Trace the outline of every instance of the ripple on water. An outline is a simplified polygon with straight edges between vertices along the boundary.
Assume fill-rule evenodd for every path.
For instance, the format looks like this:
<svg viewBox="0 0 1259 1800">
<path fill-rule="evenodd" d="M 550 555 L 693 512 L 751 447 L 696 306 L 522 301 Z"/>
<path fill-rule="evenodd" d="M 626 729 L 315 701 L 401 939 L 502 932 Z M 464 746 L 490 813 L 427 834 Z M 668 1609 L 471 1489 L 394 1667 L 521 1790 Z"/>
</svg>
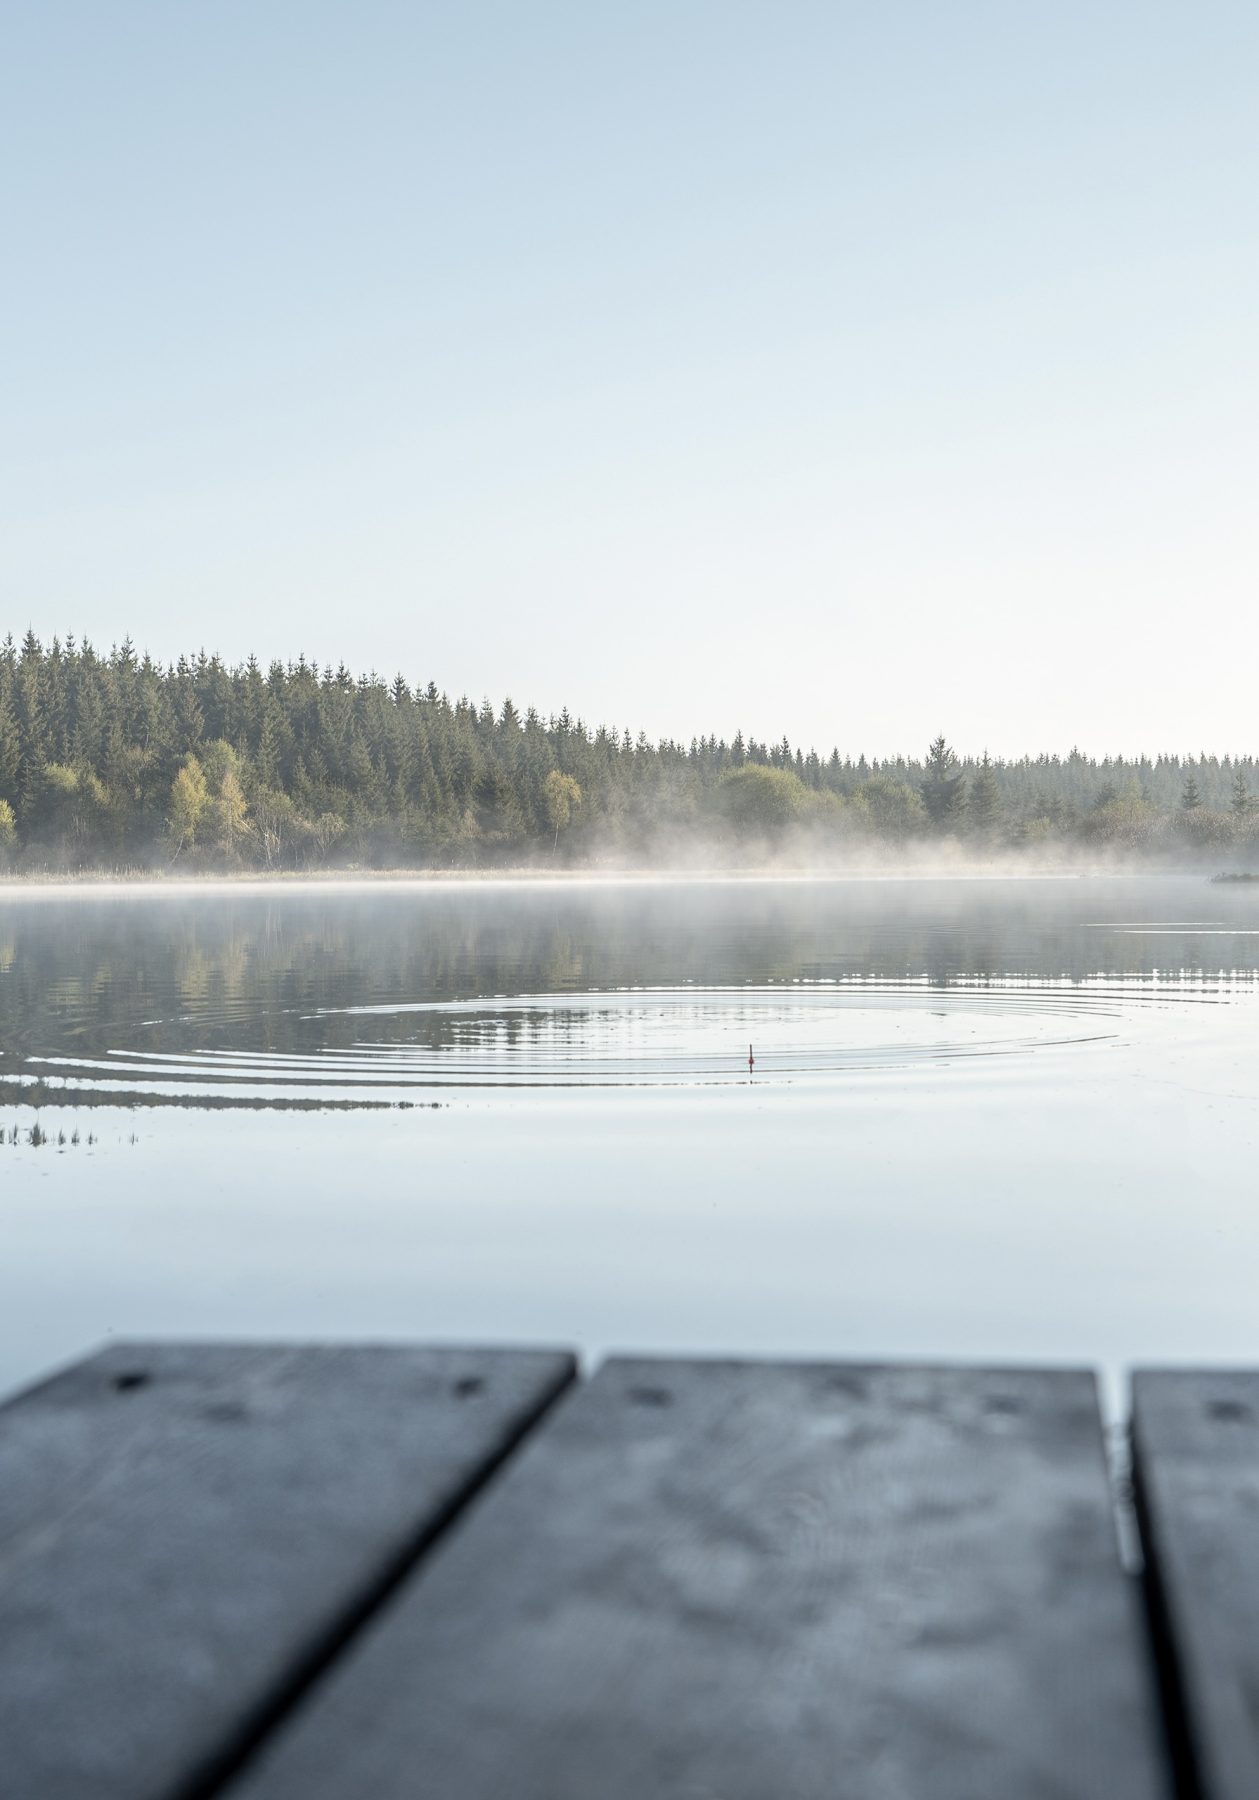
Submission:
<svg viewBox="0 0 1259 1800">
<path fill-rule="evenodd" d="M 641 988 L 457 1000 L 372 1002 L 311 1012 L 295 1009 L 273 1012 L 216 1006 L 136 1022 L 126 1043 L 90 1051 L 70 1043 L 9 1062 L 0 1079 L 6 1097 L 84 1103 L 274 1107 L 418 1105 L 433 1090 L 700 1086 L 835 1081 L 860 1072 L 908 1071 L 982 1058 L 1024 1058 L 1048 1051 L 1082 1051 L 1123 1038 L 1144 1008 L 1214 1003 L 1224 991 L 1203 980 L 1057 982 L 1003 977 L 939 985 L 927 980 L 852 979 L 721 987 Z"/>
</svg>

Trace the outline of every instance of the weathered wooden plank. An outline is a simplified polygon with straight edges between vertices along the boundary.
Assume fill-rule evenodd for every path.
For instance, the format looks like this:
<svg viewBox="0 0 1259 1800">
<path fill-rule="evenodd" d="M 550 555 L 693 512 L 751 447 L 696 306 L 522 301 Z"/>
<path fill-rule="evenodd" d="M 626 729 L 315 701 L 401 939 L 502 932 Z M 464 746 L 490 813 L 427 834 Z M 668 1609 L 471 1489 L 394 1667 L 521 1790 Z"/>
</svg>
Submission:
<svg viewBox="0 0 1259 1800">
<path fill-rule="evenodd" d="M 1207 1800 L 1254 1800 L 1259 1793 L 1259 1371 L 1142 1371 L 1134 1377 L 1133 1432 L 1134 1479 L 1151 1596 L 1186 1769 L 1186 1786 Z"/>
<path fill-rule="evenodd" d="M 1167 1791 L 1157 1705 L 1134 1585 L 1118 1565 L 1094 1383 L 1087 1374 L 615 1361 L 559 1408 L 232 1785 L 231 1800 L 412 1800 L 420 1793 L 458 1800 L 977 1800 L 1148 1800 Z"/>
<path fill-rule="evenodd" d="M 112 1348 L 0 1409 L 0 1791 L 14 1800 L 161 1800 L 204 1794 L 228 1770 L 270 1719 L 566 1384 L 574 1369 L 568 1355 L 453 1349 L 133 1345 Z"/>
</svg>

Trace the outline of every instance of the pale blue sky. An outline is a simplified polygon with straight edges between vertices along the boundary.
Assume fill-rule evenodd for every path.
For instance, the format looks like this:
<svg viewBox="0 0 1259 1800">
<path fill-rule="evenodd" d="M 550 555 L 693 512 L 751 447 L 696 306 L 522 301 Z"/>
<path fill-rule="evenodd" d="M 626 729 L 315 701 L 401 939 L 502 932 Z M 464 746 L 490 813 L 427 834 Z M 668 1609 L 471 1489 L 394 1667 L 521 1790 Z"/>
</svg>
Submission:
<svg viewBox="0 0 1259 1800">
<path fill-rule="evenodd" d="M 0 346 L 0 611 L 4 627 L 132 637 L 164 658 L 187 646 L 339 661 L 662 733 L 744 730 L 876 753 L 917 748 L 941 728 L 966 749 L 1258 748 L 1259 9 L 1252 4 L 813 3 L 450 4 L 0 1 Z"/>
</svg>

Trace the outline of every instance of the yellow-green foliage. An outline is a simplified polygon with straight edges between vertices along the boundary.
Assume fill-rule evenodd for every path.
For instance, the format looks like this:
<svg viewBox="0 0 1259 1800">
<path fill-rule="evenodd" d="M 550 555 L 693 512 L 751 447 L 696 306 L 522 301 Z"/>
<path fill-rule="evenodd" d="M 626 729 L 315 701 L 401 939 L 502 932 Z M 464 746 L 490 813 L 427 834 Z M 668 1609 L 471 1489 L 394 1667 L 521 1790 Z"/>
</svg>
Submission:
<svg viewBox="0 0 1259 1800">
<path fill-rule="evenodd" d="M 784 828 L 804 815 L 810 792 L 793 772 L 757 764 L 729 771 L 717 783 L 716 801 L 719 812 L 740 832 L 758 833 L 773 832 Z"/>
<path fill-rule="evenodd" d="M 543 782 L 543 796 L 548 822 L 558 836 L 559 831 L 569 826 L 573 814 L 581 805 L 582 791 L 578 781 L 559 770 L 550 770 Z"/>
<path fill-rule="evenodd" d="M 209 805 L 209 793 L 204 773 L 197 757 L 189 756 L 175 776 L 172 786 L 169 830 L 175 854 L 196 843 Z"/>
</svg>

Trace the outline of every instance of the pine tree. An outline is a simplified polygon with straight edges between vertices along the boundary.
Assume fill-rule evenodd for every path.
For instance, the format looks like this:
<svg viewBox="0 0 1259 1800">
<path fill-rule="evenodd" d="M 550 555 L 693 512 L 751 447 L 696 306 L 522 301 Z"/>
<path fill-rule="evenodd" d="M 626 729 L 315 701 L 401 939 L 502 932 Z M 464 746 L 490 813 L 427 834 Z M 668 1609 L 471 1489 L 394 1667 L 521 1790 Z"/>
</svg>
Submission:
<svg viewBox="0 0 1259 1800">
<path fill-rule="evenodd" d="M 278 719 L 278 708 L 268 703 L 263 714 L 256 759 L 259 780 L 264 788 L 277 791 L 281 784 L 280 738 L 281 731 Z"/>
<path fill-rule="evenodd" d="M 1202 803 L 1200 791 L 1196 780 L 1193 774 L 1189 773 L 1186 777 L 1181 791 L 1180 806 L 1183 811 L 1190 812 L 1199 808 Z"/>
<path fill-rule="evenodd" d="M 990 755 L 985 750 L 970 786 L 967 813 L 969 826 L 977 836 L 987 837 L 995 830 L 999 822 L 1001 807 L 1000 795 Z"/>
<path fill-rule="evenodd" d="M 1239 765 L 1235 770 L 1232 787 L 1231 810 L 1235 820 L 1240 824 L 1248 819 L 1253 809 L 1253 804 L 1244 769 Z"/>
<path fill-rule="evenodd" d="M 0 692 L 0 797 L 10 804 L 16 803 L 19 793 L 22 759 L 19 731 L 7 693 Z"/>
<path fill-rule="evenodd" d="M 920 793 L 932 825 L 942 830 L 955 821 L 961 811 L 965 798 L 965 777 L 956 755 L 942 734 L 930 744 L 924 776 L 920 784 Z"/>
</svg>

